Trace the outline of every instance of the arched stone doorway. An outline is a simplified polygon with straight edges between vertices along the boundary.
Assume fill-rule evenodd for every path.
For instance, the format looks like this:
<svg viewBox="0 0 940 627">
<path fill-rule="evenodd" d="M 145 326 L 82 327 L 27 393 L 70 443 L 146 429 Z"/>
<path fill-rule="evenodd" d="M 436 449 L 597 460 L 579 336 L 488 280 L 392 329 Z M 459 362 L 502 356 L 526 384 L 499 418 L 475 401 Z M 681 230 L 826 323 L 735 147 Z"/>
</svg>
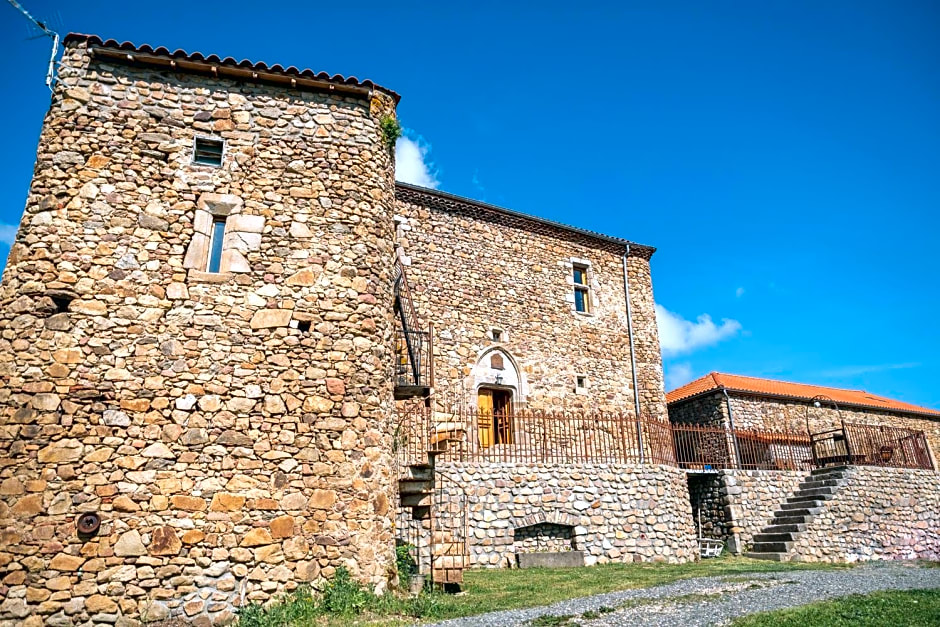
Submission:
<svg viewBox="0 0 940 627">
<path fill-rule="evenodd" d="M 522 381 L 514 359 L 503 348 L 495 348 L 487 351 L 480 356 L 472 371 L 473 387 L 476 393 L 477 437 L 482 449 L 501 444 L 513 444 L 516 436 L 513 421 L 514 408 L 522 399 Z"/>
</svg>

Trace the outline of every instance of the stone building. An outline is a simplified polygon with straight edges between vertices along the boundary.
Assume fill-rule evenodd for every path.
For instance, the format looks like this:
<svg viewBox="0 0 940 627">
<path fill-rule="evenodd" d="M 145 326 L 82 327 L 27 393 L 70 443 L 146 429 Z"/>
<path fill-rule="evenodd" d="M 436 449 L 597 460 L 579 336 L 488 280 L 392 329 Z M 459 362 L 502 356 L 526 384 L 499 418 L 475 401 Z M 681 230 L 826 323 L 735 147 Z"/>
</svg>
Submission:
<svg viewBox="0 0 940 627">
<path fill-rule="evenodd" d="M 575 228 L 445 193 L 401 183 L 397 184 L 399 239 L 418 316 L 435 324 L 435 390 L 441 403 L 461 399 L 475 408 L 501 394 L 515 407 L 548 408 L 580 407 L 616 410 L 665 417 L 662 363 L 655 317 L 649 260 L 655 249 L 628 241 Z"/>
<path fill-rule="evenodd" d="M 24 217 L 0 284 L 0 440 L 4 444 L 0 477 L 0 621 L 34 624 L 109 623 L 179 614 L 194 624 L 227 622 L 236 604 L 265 599 L 288 582 L 316 581 L 344 564 L 356 577 L 382 591 L 395 571 L 393 517 L 396 490 L 392 459 L 392 351 L 395 188 L 390 143 L 382 130 L 383 120 L 394 119 L 397 93 L 354 79 L 70 35 L 41 135 Z"/>
<path fill-rule="evenodd" d="M 652 248 L 393 181 L 396 93 L 367 81 L 73 34 L 68 37 L 41 137 L 24 215 L 0 285 L 0 624 L 120 624 L 176 616 L 198 625 L 225 624 L 238 606 L 308 582 L 319 583 L 341 566 L 380 592 L 395 580 L 394 544 L 403 511 L 417 530 L 427 530 L 429 494 L 436 494 L 437 521 L 449 510 L 478 521 L 476 544 L 449 528 L 431 539 L 451 538 L 460 571 L 470 553 L 482 564 L 503 565 L 516 541 L 525 552 L 544 546 L 584 549 L 586 562 L 643 559 L 682 561 L 694 556 L 686 483 L 679 469 L 651 466 L 452 465 L 450 488 L 439 486 L 444 464 L 416 496 L 397 492 L 421 466 L 405 468 L 395 461 L 401 424 L 413 405 L 439 416 L 460 408 L 496 418 L 522 408 L 607 408 L 630 418 L 666 416 L 649 264 Z M 521 437 L 492 422 L 476 443 L 497 448 Z M 438 500 L 454 485 L 464 500 Z M 469 485 L 505 487 L 468 495 Z"/>
<path fill-rule="evenodd" d="M 885 426 L 924 432 L 930 450 L 923 452 L 935 460 L 935 453 L 940 450 L 940 411 L 922 407 L 876 395 L 862 390 L 851 390 L 779 381 L 713 372 L 667 393 L 669 420 L 674 423 L 734 426 L 737 430 L 770 429 L 815 433 L 838 427 L 844 422 L 853 425 L 880 427 Z"/>
<path fill-rule="evenodd" d="M 697 435 L 699 443 L 706 442 L 711 470 L 700 470 L 703 465 L 692 465 L 688 478 L 693 515 L 701 522 L 703 535 L 726 540 L 734 552 L 754 549 L 753 557 L 813 561 L 852 561 L 872 559 L 940 559 L 940 485 L 935 456 L 940 440 L 940 412 L 857 390 L 848 390 L 712 372 L 667 394 L 669 418 L 678 433 Z M 681 431 L 687 425 L 703 426 L 704 430 Z M 826 466 L 847 466 L 846 470 L 826 470 Z"/>
</svg>

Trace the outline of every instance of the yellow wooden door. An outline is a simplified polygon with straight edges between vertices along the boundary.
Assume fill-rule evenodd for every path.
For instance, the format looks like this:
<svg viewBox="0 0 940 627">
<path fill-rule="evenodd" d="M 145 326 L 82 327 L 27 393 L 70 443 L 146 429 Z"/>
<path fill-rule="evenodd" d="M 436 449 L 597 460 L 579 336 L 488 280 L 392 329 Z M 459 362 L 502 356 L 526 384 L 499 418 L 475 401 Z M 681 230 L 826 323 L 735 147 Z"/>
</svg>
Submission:
<svg viewBox="0 0 940 627">
<path fill-rule="evenodd" d="M 492 391 L 482 389 L 478 391 L 478 435 L 480 444 L 482 448 L 490 447 L 494 441 L 493 399 Z"/>
</svg>

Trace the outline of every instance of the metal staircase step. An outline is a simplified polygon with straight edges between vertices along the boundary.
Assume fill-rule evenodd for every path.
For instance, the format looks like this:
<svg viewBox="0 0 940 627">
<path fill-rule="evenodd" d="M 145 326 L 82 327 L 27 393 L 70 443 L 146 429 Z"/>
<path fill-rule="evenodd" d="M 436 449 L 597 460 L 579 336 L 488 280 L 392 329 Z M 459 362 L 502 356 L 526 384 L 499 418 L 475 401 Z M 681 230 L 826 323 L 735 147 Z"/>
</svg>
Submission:
<svg viewBox="0 0 940 627">
<path fill-rule="evenodd" d="M 401 507 L 421 507 L 425 506 L 430 507 L 432 504 L 432 493 L 418 493 L 414 494 L 401 494 L 400 497 Z"/>
<path fill-rule="evenodd" d="M 413 464 L 404 468 L 400 477 L 400 480 L 418 480 L 433 481 L 434 477 L 434 468 L 429 464 Z"/>
<path fill-rule="evenodd" d="M 433 492 L 434 486 L 434 481 L 433 478 L 429 480 L 421 479 L 399 479 L 399 494 L 403 496 L 413 494 L 429 494 Z"/>
</svg>

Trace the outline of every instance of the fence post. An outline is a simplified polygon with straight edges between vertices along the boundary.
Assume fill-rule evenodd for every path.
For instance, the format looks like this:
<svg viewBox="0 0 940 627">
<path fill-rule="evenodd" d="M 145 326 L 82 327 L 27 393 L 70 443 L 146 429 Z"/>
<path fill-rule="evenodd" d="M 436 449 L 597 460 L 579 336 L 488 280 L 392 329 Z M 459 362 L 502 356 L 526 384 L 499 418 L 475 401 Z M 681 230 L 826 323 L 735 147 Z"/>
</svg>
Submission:
<svg viewBox="0 0 940 627">
<path fill-rule="evenodd" d="M 637 430 L 638 445 L 639 455 L 639 464 L 645 464 L 645 459 L 642 433 L 643 435 L 641 419 L 638 413 L 636 422 Z"/>
<path fill-rule="evenodd" d="M 853 465 L 853 458 L 851 445 L 849 433 L 847 429 L 844 420 L 841 420 L 842 431 L 845 439 L 845 443 L 847 460 L 847 465 Z"/>
</svg>

